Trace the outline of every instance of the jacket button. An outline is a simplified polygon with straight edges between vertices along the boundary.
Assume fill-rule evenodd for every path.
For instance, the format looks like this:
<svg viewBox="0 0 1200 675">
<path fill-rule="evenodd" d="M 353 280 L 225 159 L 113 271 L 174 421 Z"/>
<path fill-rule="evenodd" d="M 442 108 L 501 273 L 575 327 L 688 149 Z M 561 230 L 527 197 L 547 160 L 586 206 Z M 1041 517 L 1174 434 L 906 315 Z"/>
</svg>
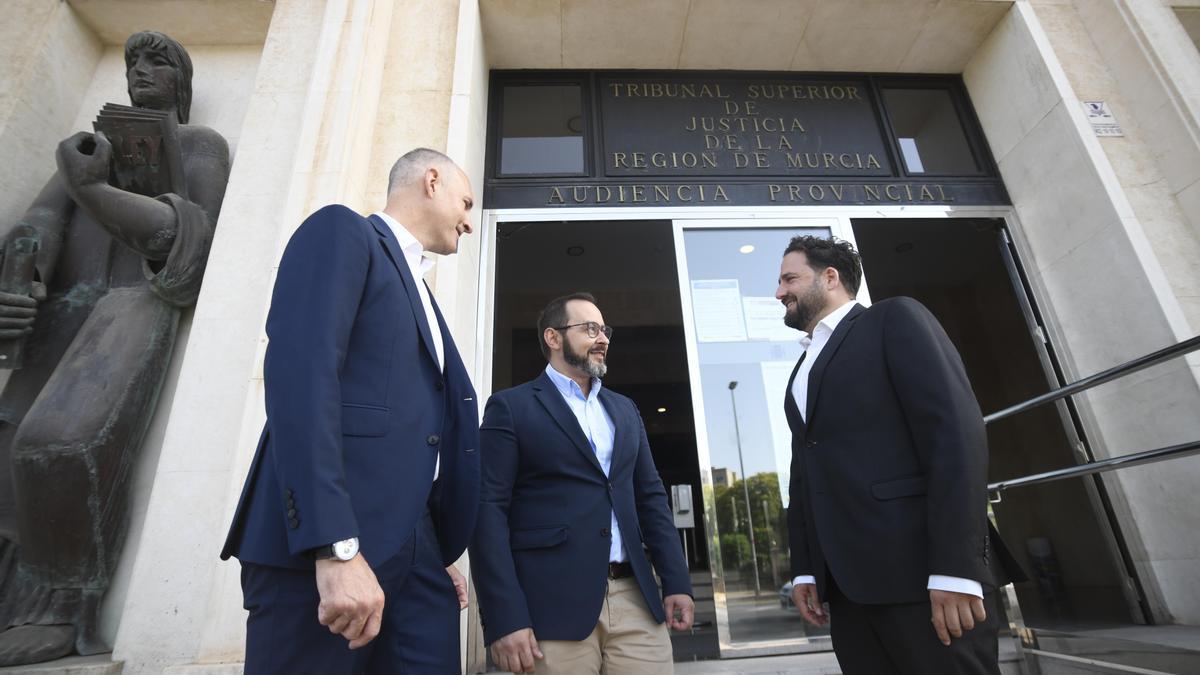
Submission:
<svg viewBox="0 0 1200 675">
<path fill-rule="evenodd" d="M 294 520 L 297 513 L 296 509 L 294 508 L 290 508 L 287 510 L 287 514 L 289 518 Z"/>
<path fill-rule="evenodd" d="M 441 380 L 437 381 L 435 385 L 435 389 L 439 391 L 443 390 L 445 385 Z"/>
<path fill-rule="evenodd" d="M 299 518 L 293 517 L 289 519 L 289 524 L 292 529 L 297 529 L 299 525 Z"/>
<path fill-rule="evenodd" d="M 440 441 L 440 437 L 437 435 L 429 435 L 426 440 L 428 445 L 433 446 L 438 445 Z"/>
<path fill-rule="evenodd" d="M 473 448 L 469 448 L 464 451 L 467 453 L 474 453 L 475 451 L 475 449 Z"/>
<path fill-rule="evenodd" d="M 611 533 L 609 528 L 606 527 L 601 529 L 601 536 L 606 537 L 610 537 Z"/>
</svg>

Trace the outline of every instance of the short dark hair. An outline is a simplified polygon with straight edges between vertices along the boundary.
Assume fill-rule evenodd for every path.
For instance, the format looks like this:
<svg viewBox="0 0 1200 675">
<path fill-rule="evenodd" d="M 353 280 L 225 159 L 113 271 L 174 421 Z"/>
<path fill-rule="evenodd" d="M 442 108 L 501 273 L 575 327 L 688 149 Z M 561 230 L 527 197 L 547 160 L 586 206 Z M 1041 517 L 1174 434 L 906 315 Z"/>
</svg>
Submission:
<svg viewBox="0 0 1200 675">
<path fill-rule="evenodd" d="M 550 355 L 550 350 L 544 338 L 546 328 L 555 328 L 565 325 L 568 320 L 566 305 L 573 300 L 581 300 L 596 304 L 595 296 L 586 292 L 575 292 L 555 298 L 546 305 L 539 315 L 537 321 L 537 332 L 539 346 L 545 358 L 549 361 Z"/>
<path fill-rule="evenodd" d="M 808 265 L 818 273 L 829 267 L 836 269 L 843 285 L 851 297 L 855 297 L 862 279 L 862 267 L 860 255 L 849 242 L 832 237 L 826 238 L 807 235 L 793 237 L 784 252 L 784 256 L 793 252 L 800 252 L 805 254 Z"/>
</svg>

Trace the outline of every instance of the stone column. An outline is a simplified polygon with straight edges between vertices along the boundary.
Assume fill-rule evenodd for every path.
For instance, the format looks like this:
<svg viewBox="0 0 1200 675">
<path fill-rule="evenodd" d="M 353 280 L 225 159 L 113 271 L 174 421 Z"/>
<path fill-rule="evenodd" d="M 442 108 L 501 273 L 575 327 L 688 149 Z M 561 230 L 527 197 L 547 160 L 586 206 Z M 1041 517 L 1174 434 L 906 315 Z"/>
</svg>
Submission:
<svg viewBox="0 0 1200 675">
<path fill-rule="evenodd" d="M 963 76 L 1019 218 L 1012 230 L 1067 377 L 1075 380 L 1192 336 L 1181 302 L 1111 160 L 1084 116 L 1083 108 L 1056 50 L 1073 48 L 1071 43 L 1053 43 L 1041 21 L 1042 5 L 1018 1 L 969 62 Z M 1192 516 L 1200 507 L 1194 487 L 1200 479 L 1200 460 L 1190 458 L 1108 474 L 1104 480 L 1156 622 L 1200 622 L 1200 546 L 1192 530 Z M 1200 420 L 1193 411 L 1200 408 L 1200 365 L 1195 357 L 1172 361 L 1076 397 L 1096 456 L 1104 458 L 1200 438 Z"/>
<path fill-rule="evenodd" d="M 237 673 L 243 656 L 245 615 L 240 606 L 239 565 L 217 558 L 263 421 L 261 361 L 265 344 L 263 328 L 278 259 L 289 236 L 308 213 L 327 202 L 359 203 L 383 72 L 381 55 L 387 52 L 393 0 L 277 0 L 241 137 L 166 432 L 113 656 L 128 674 L 171 672 Z"/>
</svg>

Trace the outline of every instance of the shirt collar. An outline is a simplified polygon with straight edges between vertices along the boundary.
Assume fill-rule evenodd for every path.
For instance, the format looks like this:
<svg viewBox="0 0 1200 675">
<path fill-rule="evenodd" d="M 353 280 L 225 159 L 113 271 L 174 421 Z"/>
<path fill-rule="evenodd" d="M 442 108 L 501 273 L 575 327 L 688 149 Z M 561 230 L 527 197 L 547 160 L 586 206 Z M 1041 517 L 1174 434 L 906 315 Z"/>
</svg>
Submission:
<svg viewBox="0 0 1200 675">
<path fill-rule="evenodd" d="M 571 378 L 561 373 L 550 364 L 548 364 L 545 371 L 562 396 L 567 397 L 576 397 L 581 399 L 585 399 L 581 389 L 578 384 Z M 590 393 L 587 399 L 597 396 L 602 386 L 599 378 L 593 377 L 591 381 L 591 388 Z"/>
<path fill-rule="evenodd" d="M 405 256 L 410 267 L 415 267 L 422 277 L 434 264 L 434 260 L 424 256 L 424 249 L 420 242 L 398 221 L 386 213 L 381 211 L 375 213 L 391 230 Z"/>
<path fill-rule="evenodd" d="M 810 346 L 817 333 L 821 332 L 827 335 L 831 334 L 850 311 L 857 303 L 856 300 L 850 300 L 839 307 L 818 322 L 817 326 L 814 328 L 813 335 L 803 334 L 800 339 L 801 346 L 806 349 Z"/>
</svg>

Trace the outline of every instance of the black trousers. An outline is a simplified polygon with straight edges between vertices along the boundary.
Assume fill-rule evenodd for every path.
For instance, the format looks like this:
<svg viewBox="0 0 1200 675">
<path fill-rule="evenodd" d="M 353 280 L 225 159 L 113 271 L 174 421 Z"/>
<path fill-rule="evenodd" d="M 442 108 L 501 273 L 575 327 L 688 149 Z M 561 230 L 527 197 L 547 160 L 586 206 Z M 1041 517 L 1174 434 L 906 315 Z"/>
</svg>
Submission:
<svg viewBox="0 0 1200 675">
<path fill-rule="evenodd" d="M 386 596 L 380 633 L 371 643 L 357 650 L 349 650 L 347 641 L 318 623 L 317 612 L 319 597 L 313 572 L 242 563 L 242 583 L 245 607 L 248 611 L 245 675 L 288 674 L 352 675 L 365 674 L 443 675 L 460 673 L 459 606 L 453 583 L 444 569 L 433 524 L 427 513 L 398 554 L 380 565 L 368 560 Z"/>
<path fill-rule="evenodd" d="M 951 638 L 951 646 L 945 646 L 938 639 L 931 621 L 931 605 L 929 601 L 902 604 L 868 605 L 856 603 L 845 597 L 837 587 L 832 575 L 827 572 L 831 635 L 836 656 L 844 675 L 999 675 L 998 658 L 999 615 L 994 592 L 985 593 L 984 600 L 987 619 L 959 638 Z"/>
</svg>

